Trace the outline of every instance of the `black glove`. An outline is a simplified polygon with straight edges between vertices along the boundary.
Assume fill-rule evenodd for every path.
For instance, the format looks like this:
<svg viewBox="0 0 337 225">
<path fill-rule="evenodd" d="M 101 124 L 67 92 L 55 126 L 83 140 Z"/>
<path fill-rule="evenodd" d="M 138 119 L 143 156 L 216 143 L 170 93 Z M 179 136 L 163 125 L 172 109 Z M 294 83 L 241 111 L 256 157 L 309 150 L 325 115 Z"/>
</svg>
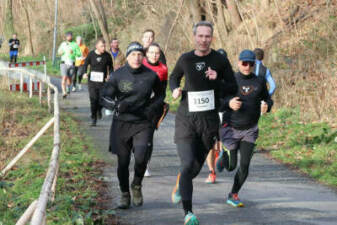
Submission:
<svg viewBox="0 0 337 225">
<path fill-rule="evenodd" d="M 100 99 L 100 103 L 102 107 L 103 105 L 103 107 L 112 111 L 114 111 L 116 107 L 116 101 L 110 98 L 111 97 L 104 96 L 103 98 L 103 95 Z"/>
<path fill-rule="evenodd" d="M 118 103 L 117 110 L 119 113 L 123 113 L 127 111 L 130 107 L 131 104 L 129 102 L 125 101 L 122 101 Z"/>
</svg>

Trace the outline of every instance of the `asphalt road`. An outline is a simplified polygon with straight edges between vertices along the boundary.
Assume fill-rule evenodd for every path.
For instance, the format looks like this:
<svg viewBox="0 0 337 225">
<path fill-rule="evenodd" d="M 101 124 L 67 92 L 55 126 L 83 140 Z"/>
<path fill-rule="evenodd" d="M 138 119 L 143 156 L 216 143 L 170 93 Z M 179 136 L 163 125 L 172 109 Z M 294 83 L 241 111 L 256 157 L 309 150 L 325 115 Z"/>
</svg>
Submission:
<svg viewBox="0 0 337 225">
<path fill-rule="evenodd" d="M 240 192 L 240 197 L 246 207 L 237 209 L 225 204 L 225 197 L 232 187 L 234 173 L 224 172 L 218 175 L 216 184 L 204 184 L 208 171 L 206 165 L 194 182 L 194 194 L 193 198 L 194 212 L 199 218 L 202 225 L 281 225 L 330 225 L 337 224 L 337 195 L 335 191 L 321 185 L 309 178 L 291 170 L 275 161 L 271 160 L 261 153 L 257 153 L 253 156 L 249 178 Z M 152 177 L 143 179 L 144 206 L 127 210 L 118 210 L 118 214 L 122 222 L 133 225 L 172 225 L 183 224 L 183 212 L 180 205 L 173 205 L 170 201 L 170 196 L 180 164 L 173 141 L 174 127 L 174 114 L 169 114 L 162 124 L 161 128 L 155 134 L 153 155 L 150 165 Z M 116 173 L 116 158 L 108 152 L 108 138 L 111 121 L 111 117 L 105 117 L 98 122 L 98 126 L 93 128 L 89 127 L 89 108 L 88 93 L 85 91 L 72 93 L 66 100 L 62 101 L 61 107 L 75 114 L 82 122 L 83 129 L 92 137 L 96 145 L 98 153 L 111 166 L 105 169 L 104 178 L 111 183 L 111 192 L 114 197 L 110 207 L 115 208 L 119 199 L 119 191 Z M 131 164 L 130 171 L 133 168 Z"/>
<path fill-rule="evenodd" d="M 206 165 L 194 182 L 194 192 L 193 201 L 195 214 L 199 217 L 201 225 L 337 225 L 337 191 L 322 185 L 303 175 L 289 169 L 285 166 L 268 158 L 263 153 L 258 153 L 253 156 L 249 178 L 240 192 L 240 198 L 245 204 L 244 208 L 233 208 L 225 204 L 225 197 L 230 190 L 232 185 L 234 172 L 217 174 L 217 184 L 204 184 L 208 171 Z M 144 206 L 127 210 L 118 210 L 119 219 L 123 224 L 138 225 L 176 225 L 183 224 L 183 212 L 180 205 L 173 205 L 170 201 L 170 196 L 180 164 L 173 141 L 174 127 L 174 114 L 168 114 L 161 127 L 155 134 L 153 155 L 150 164 L 152 177 L 143 179 Z M 72 113 L 81 120 L 81 125 L 83 129 L 92 139 L 95 144 L 98 155 L 110 165 L 106 168 L 102 178 L 110 182 L 112 198 L 111 208 L 116 208 L 119 198 L 119 191 L 116 173 L 116 157 L 108 153 L 108 139 L 111 122 L 111 116 L 106 116 L 98 123 L 98 127 L 89 127 L 89 98 L 86 88 L 82 91 L 73 93 L 65 100 L 61 100 L 61 108 Z M 52 78 L 52 82 L 59 86 L 61 80 Z M 130 170 L 133 168 L 131 163 Z"/>
</svg>

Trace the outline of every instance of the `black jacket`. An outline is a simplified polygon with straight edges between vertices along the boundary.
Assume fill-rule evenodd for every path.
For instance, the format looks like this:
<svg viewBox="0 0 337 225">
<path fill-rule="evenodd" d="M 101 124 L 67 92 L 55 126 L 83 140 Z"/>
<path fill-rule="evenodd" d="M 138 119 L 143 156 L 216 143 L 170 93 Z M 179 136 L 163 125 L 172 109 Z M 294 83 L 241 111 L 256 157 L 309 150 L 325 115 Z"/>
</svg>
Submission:
<svg viewBox="0 0 337 225">
<path fill-rule="evenodd" d="M 237 129 L 247 129 L 252 127 L 256 125 L 260 117 L 261 111 L 261 102 L 262 100 L 266 102 L 268 106 L 268 112 L 270 111 L 273 104 L 273 102 L 268 92 L 265 78 L 262 76 L 257 76 L 252 73 L 250 75 L 246 76 L 238 72 L 234 75 L 238 86 L 238 90 L 236 95 L 228 96 L 225 99 L 224 108 L 225 112 L 223 116 L 223 123 L 227 123 L 231 126 Z M 242 102 L 242 106 L 238 111 L 234 111 L 229 108 L 229 101 L 234 97 L 239 97 Z"/>
<path fill-rule="evenodd" d="M 126 65 L 111 73 L 109 81 L 105 85 L 102 94 L 102 105 L 107 108 L 115 109 L 114 120 L 137 123 L 151 122 L 157 111 L 162 107 L 165 96 L 165 90 L 163 90 L 160 80 L 156 73 L 142 65 L 139 69 L 132 69 L 126 62 Z M 155 95 L 151 98 L 152 92 Z"/>
</svg>

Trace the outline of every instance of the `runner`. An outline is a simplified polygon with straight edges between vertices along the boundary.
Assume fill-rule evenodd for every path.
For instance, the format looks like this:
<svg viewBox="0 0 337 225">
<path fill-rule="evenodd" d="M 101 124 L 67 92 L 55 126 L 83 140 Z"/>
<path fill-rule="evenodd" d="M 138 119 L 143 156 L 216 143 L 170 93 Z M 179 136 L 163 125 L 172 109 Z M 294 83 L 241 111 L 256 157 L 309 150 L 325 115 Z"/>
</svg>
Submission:
<svg viewBox="0 0 337 225">
<path fill-rule="evenodd" d="M 82 88 L 81 83 L 84 72 L 84 67 L 85 59 L 88 55 L 89 51 L 88 47 L 84 44 L 83 43 L 81 35 L 76 37 L 76 42 L 80 49 L 82 54 L 81 57 L 76 57 L 75 66 L 75 68 L 73 80 L 73 86 L 72 91 L 81 90 L 82 90 Z M 77 79 L 78 81 L 78 86 L 77 83 Z"/>
<path fill-rule="evenodd" d="M 142 43 L 143 41 L 143 46 L 145 50 L 154 42 L 155 38 L 155 32 L 151 29 L 147 29 L 143 32 Z M 165 65 L 166 65 L 166 58 L 162 50 L 160 50 L 160 57 L 159 61 Z"/>
<path fill-rule="evenodd" d="M 110 52 L 112 56 L 114 68 L 114 70 L 120 69 L 119 68 L 124 65 L 126 60 L 124 55 L 120 49 L 119 48 L 119 42 L 117 38 L 113 38 L 110 44 Z"/>
<path fill-rule="evenodd" d="M 158 76 L 161 82 L 163 90 L 166 92 L 168 75 L 168 71 L 167 66 L 160 62 L 159 60 L 161 52 L 160 46 L 156 43 L 151 43 L 147 49 L 146 50 L 146 56 L 143 60 L 143 65 L 157 73 Z M 154 118 L 155 122 L 156 121 L 160 120 L 162 113 L 167 113 L 169 105 L 165 103 L 162 107 L 163 107 L 164 111 L 157 114 L 161 116 L 159 118 Z M 151 175 L 149 168 L 149 162 L 146 171 L 144 175 L 146 177 L 150 177 Z"/>
<path fill-rule="evenodd" d="M 276 89 L 276 85 L 274 80 L 269 69 L 263 65 L 262 61 L 264 58 L 264 52 L 262 49 L 258 48 L 257 48 L 253 50 L 256 56 L 255 66 L 254 67 L 254 73 L 256 74 L 254 75 L 266 77 L 265 78 L 268 83 L 269 87 L 269 91 L 268 91 L 271 97 L 273 95 Z"/>
<path fill-rule="evenodd" d="M 176 184 L 172 193 L 172 201 L 175 203 L 182 201 L 183 208 L 185 213 L 185 225 L 196 225 L 200 223 L 192 211 L 192 199 L 193 185 L 192 181 L 199 173 L 210 150 L 214 145 L 218 138 L 219 119 L 218 112 L 222 96 L 236 93 L 236 84 L 230 64 L 225 64 L 222 55 L 210 48 L 213 35 L 213 27 L 211 23 L 206 21 L 201 21 L 194 26 L 193 30 L 195 46 L 195 50 L 183 54 L 179 59 L 170 77 L 170 87 L 172 91 L 172 95 L 175 100 L 181 96 L 181 101 L 177 112 L 175 124 L 175 142 L 177 146 L 178 155 L 181 161 L 181 168 L 177 178 Z M 183 91 L 179 85 L 183 76 L 185 76 L 185 86 Z"/>
<path fill-rule="evenodd" d="M 219 172 L 222 172 L 225 167 L 228 171 L 232 171 L 236 168 L 238 157 L 238 152 L 240 152 L 240 165 L 235 176 L 231 192 L 228 194 L 227 203 L 235 207 L 244 207 L 238 196 L 238 193 L 245 181 L 248 175 L 249 167 L 255 145 L 255 142 L 258 137 L 258 121 L 261 113 L 265 113 L 270 111 L 273 103 L 267 89 L 265 77 L 256 76 L 253 71 L 255 60 L 255 55 L 253 51 L 249 50 L 245 50 L 240 53 L 238 65 L 239 71 L 235 76 L 238 86 L 238 91 L 235 95 L 227 97 L 225 101 L 226 111 L 223 118 L 223 122 L 219 132 L 220 134 L 220 138 L 223 148 L 217 161 L 216 166 Z"/>
<path fill-rule="evenodd" d="M 220 142 L 217 142 L 214 147 L 214 148 L 210 150 L 206 159 L 206 162 L 209 169 L 209 174 L 204 183 L 213 184 L 216 182 L 216 178 L 215 165 L 216 158 L 220 150 Z M 227 52 L 223 49 L 219 48 L 221 49 L 216 50 L 224 57 L 225 63 L 231 65 L 227 57 Z M 221 122 L 223 112 L 219 112 L 220 122 Z"/>
<path fill-rule="evenodd" d="M 58 49 L 58 54 L 61 55 L 61 59 L 60 70 L 62 78 L 62 94 L 64 99 L 66 98 L 68 94 L 70 94 L 71 79 L 74 73 L 75 68 L 74 64 L 76 57 L 81 57 L 81 51 L 77 44 L 72 40 L 72 32 L 67 32 L 65 36 L 66 40 L 62 42 Z"/>
<path fill-rule="evenodd" d="M 9 51 L 10 57 L 10 62 L 12 63 L 16 63 L 17 61 L 18 51 L 20 46 L 20 42 L 17 38 L 17 34 L 13 34 L 12 38 L 9 41 L 10 53 Z"/>
<path fill-rule="evenodd" d="M 100 104 L 100 100 L 101 92 L 103 88 L 105 81 L 109 79 L 109 74 L 113 71 L 113 67 L 111 55 L 105 51 L 105 43 L 104 39 L 97 39 L 95 46 L 95 50 L 90 51 L 85 61 L 84 66 L 84 78 L 88 78 L 88 87 L 91 109 L 91 126 L 96 126 L 97 119 L 102 119 L 102 107 Z M 87 69 L 90 64 L 90 72 L 88 77 Z"/>
<path fill-rule="evenodd" d="M 110 151 L 118 156 L 118 167 L 117 172 L 121 193 L 121 200 L 118 207 L 122 209 L 126 209 L 130 207 L 129 166 L 131 154 L 133 150 L 135 161 L 133 181 L 131 185 L 132 197 L 133 206 L 140 206 L 143 204 L 142 187 L 142 182 L 148 160 L 151 154 L 155 125 L 151 120 L 156 116 L 155 112 L 162 107 L 163 101 L 165 97 L 165 93 L 162 87 L 160 80 L 155 72 L 142 65 L 144 54 L 144 50 L 141 44 L 137 42 L 132 42 L 128 47 L 126 53 L 127 61 L 126 65 L 113 73 L 103 92 L 102 105 L 110 110 L 115 111 L 111 128 L 110 137 Z M 152 92 L 154 96 L 151 98 Z"/>
</svg>

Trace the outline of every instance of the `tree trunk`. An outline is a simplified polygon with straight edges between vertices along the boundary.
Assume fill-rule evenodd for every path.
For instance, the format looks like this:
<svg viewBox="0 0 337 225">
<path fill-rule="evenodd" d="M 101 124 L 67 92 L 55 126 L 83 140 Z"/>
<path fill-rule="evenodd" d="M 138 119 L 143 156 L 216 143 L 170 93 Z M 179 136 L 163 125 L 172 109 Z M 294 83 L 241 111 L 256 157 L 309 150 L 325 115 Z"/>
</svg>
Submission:
<svg viewBox="0 0 337 225">
<path fill-rule="evenodd" d="M 270 0 L 261 0 L 261 5 L 263 9 L 265 9 L 269 8 L 270 4 Z"/>
<path fill-rule="evenodd" d="M 106 43 L 106 48 L 108 51 L 109 47 L 110 40 L 108 31 L 104 25 L 104 22 L 101 16 L 100 15 L 99 11 L 96 4 L 94 0 L 89 0 L 90 4 L 91 7 L 98 22 L 98 24 L 103 35 L 103 37 Z"/>
<path fill-rule="evenodd" d="M 192 16 L 193 24 L 195 24 L 199 22 L 200 20 L 201 22 L 201 11 L 202 11 L 200 7 L 200 0 L 188 0 L 187 3 L 188 7 L 190 10 L 190 12 Z"/>
<path fill-rule="evenodd" d="M 4 16 L 5 16 L 3 20 L 4 22 L 4 33 L 7 38 L 11 37 L 12 34 L 15 33 L 13 18 L 13 14 L 12 9 L 13 11 L 12 5 L 13 7 L 12 0 L 7 0 L 6 3 L 5 13 Z"/>
<path fill-rule="evenodd" d="M 27 1 L 21 0 L 21 2 L 23 9 L 24 10 L 27 23 L 28 31 L 28 40 L 26 44 L 25 53 L 27 55 L 34 55 L 34 51 L 32 39 L 31 24 L 29 15 L 27 7 Z"/>
<path fill-rule="evenodd" d="M 100 14 L 102 18 L 103 23 L 106 30 L 108 30 L 108 26 L 105 12 L 103 5 L 102 0 L 100 0 L 98 1 L 98 5 L 100 13 Z"/>
<path fill-rule="evenodd" d="M 216 0 L 217 12 L 217 20 L 219 24 L 219 28 L 220 32 L 222 31 L 227 35 L 228 33 L 226 25 L 226 21 L 224 15 L 224 8 L 221 0 Z"/>
<path fill-rule="evenodd" d="M 236 0 L 226 0 L 227 4 L 228 10 L 231 16 L 231 20 L 234 27 L 235 25 L 235 27 L 239 25 L 242 21 L 242 19 L 239 12 L 236 4 Z"/>
</svg>

